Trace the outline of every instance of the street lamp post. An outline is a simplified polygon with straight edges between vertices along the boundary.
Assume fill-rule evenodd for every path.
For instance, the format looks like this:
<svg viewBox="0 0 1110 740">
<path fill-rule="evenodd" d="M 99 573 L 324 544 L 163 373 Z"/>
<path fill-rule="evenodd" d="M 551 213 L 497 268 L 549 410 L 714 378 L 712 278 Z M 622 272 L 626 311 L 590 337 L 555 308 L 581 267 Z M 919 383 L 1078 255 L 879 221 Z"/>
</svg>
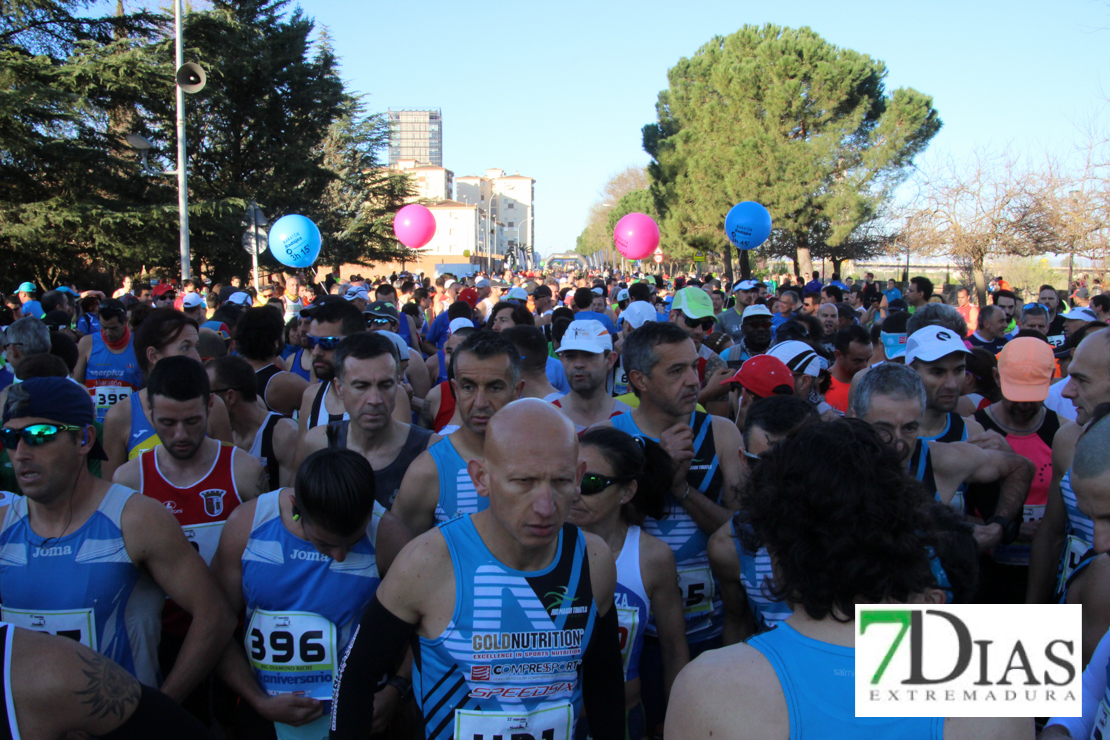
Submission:
<svg viewBox="0 0 1110 740">
<path fill-rule="evenodd" d="M 188 219 L 188 198 L 187 189 L 184 91 L 179 81 L 175 86 L 176 92 L 177 175 L 178 188 L 180 255 L 182 280 L 190 279 L 191 275 L 191 266 Z M 183 40 L 181 10 L 181 0 L 173 0 L 174 10 L 175 45 L 175 69 L 180 70 L 184 64 L 183 53 Z"/>
</svg>

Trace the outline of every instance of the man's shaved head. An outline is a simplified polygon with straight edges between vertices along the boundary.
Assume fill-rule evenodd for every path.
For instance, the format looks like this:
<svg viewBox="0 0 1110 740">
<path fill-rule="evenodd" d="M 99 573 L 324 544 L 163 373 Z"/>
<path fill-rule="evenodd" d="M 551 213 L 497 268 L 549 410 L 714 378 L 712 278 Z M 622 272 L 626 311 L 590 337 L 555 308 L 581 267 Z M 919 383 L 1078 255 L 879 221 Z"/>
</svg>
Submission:
<svg viewBox="0 0 1110 740">
<path fill-rule="evenodd" d="M 1106 415 L 1088 427 L 1078 441 L 1072 463 L 1071 472 L 1073 477 L 1087 479 L 1099 477 L 1110 472 L 1110 455 L 1106 454 L 1110 447 L 1110 415 Z"/>
<path fill-rule="evenodd" d="M 483 456 L 494 465 L 501 461 L 525 458 L 533 454 L 552 457 L 565 451 L 572 461 L 572 466 L 577 463 L 578 446 L 575 428 L 568 418 L 553 405 L 538 398 L 527 398 L 511 402 L 495 413 L 488 424 Z M 542 428 L 543 434 L 537 433 Z"/>
</svg>

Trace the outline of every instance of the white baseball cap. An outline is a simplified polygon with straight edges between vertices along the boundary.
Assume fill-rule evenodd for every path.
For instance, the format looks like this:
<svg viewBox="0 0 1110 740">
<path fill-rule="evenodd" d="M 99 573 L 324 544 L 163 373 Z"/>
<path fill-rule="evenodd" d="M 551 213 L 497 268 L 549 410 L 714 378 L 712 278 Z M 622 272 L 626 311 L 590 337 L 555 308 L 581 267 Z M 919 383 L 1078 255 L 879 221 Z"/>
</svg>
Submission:
<svg viewBox="0 0 1110 740">
<path fill-rule="evenodd" d="M 765 353 L 780 360 L 794 373 L 802 373 L 815 377 L 819 376 L 821 370 L 828 368 L 828 360 L 815 352 L 812 347 L 804 342 L 796 340 L 789 340 L 773 346 Z"/>
<path fill-rule="evenodd" d="M 490 280 L 486 278 L 479 278 L 475 283 L 474 287 L 479 288 L 490 288 L 491 284 Z"/>
<path fill-rule="evenodd" d="M 925 362 L 932 362 L 957 352 L 971 354 L 962 340 L 957 333 L 943 326 L 933 325 L 920 329 L 909 336 L 906 343 L 905 365 L 911 365 L 915 359 L 920 359 Z"/>
<path fill-rule="evenodd" d="M 772 314 L 766 306 L 761 304 L 754 304 L 745 308 L 742 315 L 742 322 L 750 317 L 763 316 L 770 318 Z"/>
<path fill-rule="evenodd" d="M 232 294 L 227 298 L 226 303 L 230 303 L 242 306 L 251 306 L 251 299 L 248 293 L 241 291 Z"/>
<path fill-rule="evenodd" d="M 349 301 L 359 298 L 369 301 L 368 291 L 366 287 L 362 285 L 350 285 L 344 295 L 344 298 Z"/>
<path fill-rule="evenodd" d="M 1066 320 L 1081 320 L 1087 322 L 1098 320 L 1093 310 L 1087 307 L 1077 307 L 1066 313 L 1062 314 L 1062 318 Z"/>
<path fill-rule="evenodd" d="M 621 312 L 620 317 L 623 321 L 628 322 L 634 329 L 638 329 L 646 322 L 658 320 L 658 314 L 652 306 L 652 305 L 645 301 L 636 301 L 631 303 Z"/>
<path fill-rule="evenodd" d="M 205 306 L 205 299 L 198 293 L 187 293 L 183 298 L 182 305 L 184 309 L 190 310 Z"/>
<path fill-rule="evenodd" d="M 466 328 L 474 328 L 473 322 L 471 320 L 464 317 L 460 317 L 452 320 L 449 324 L 447 333 L 452 334 L 461 329 Z"/>
<path fill-rule="evenodd" d="M 630 300 L 630 295 L 628 289 L 622 289 L 617 292 L 616 299 L 618 303 L 623 301 Z"/>
<path fill-rule="evenodd" d="M 612 337 L 604 326 L 597 320 L 575 320 L 570 323 L 561 341 L 558 353 L 569 350 L 575 350 L 598 354 L 612 350 Z"/>
<path fill-rule="evenodd" d="M 459 284 L 453 279 L 447 279 L 444 284 L 444 290 L 450 289 L 453 286 Z"/>
<path fill-rule="evenodd" d="M 604 295 L 604 291 L 602 288 L 598 287 L 594 287 L 590 290 L 596 295 L 600 296 Z"/>
<path fill-rule="evenodd" d="M 515 287 L 510 289 L 505 297 L 506 300 L 517 300 L 526 302 L 528 299 L 527 291 L 521 287 Z"/>
<path fill-rule="evenodd" d="M 745 291 L 751 291 L 757 289 L 757 282 L 750 280 L 745 280 L 737 283 L 735 287 L 733 288 L 733 292 L 742 290 Z"/>
</svg>

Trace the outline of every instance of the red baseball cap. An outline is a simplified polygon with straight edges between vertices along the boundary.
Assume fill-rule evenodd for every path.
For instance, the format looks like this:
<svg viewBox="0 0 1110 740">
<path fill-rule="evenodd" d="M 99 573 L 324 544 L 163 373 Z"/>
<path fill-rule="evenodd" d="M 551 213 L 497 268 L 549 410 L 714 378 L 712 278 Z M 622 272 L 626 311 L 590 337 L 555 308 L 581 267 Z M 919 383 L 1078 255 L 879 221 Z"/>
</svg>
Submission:
<svg viewBox="0 0 1110 740">
<path fill-rule="evenodd" d="M 793 375 L 787 365 L 777 358 L 769 355 L 758 355 L 746 360 L 735 375 L 725 380 L 720 384 L 737 383 L 759 397 L 764 398 L 774 395 L 793 395 L 795 387 Z"/>
<path fill-rule="evenodd" d="M 169 283 L 162 283 L 154 287 L 152 291 L 152 295 L 156 297 L 160 296 L 168 292 L 175 292 L 174 286 Z"/>
<path fill-rule="evenodd" d="M 475 308 L 479 300 L 477 292 L 474 288 L 467 287 L 460 291 L 458 295 L 458 299 L 464 301 L 473 309 Z"/>
</svg>

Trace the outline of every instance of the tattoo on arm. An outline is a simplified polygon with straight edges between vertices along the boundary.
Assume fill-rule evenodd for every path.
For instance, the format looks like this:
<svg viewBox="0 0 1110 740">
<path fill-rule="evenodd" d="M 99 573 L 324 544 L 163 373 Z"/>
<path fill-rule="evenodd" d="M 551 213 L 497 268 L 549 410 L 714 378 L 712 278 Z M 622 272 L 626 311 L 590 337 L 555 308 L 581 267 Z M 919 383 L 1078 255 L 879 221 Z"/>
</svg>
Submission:
<svg viewBox="0 0 1110 740">
<path fill-rule="evenodd" d="M 715 354 L 706 360 L 705 375 L 708 379 L 714 372 L 727 366 L 725 362 L 719 355 Z"/>
<path fill-rule="evenodd" d="M 419 414 L 420 427 L 421 426 L 427 429 L 434 430 L 434 419 L 431 414 L 431 404 L 425 399 Z"/>
<path fill-rule="evenodd" d="M 123 719 L 130 708 L 137 705 L 141 697 L 141 690 L 139 682 L 115 663 L 97 653 L 81 651 L 78 656 L 86 666 L 81 669 L 87 681 L 84 689 L 72 693 L 81 698 L 81 702 L 89 707 L 90 716 L 98 719 L 107 718 Z"/>
</svg>

